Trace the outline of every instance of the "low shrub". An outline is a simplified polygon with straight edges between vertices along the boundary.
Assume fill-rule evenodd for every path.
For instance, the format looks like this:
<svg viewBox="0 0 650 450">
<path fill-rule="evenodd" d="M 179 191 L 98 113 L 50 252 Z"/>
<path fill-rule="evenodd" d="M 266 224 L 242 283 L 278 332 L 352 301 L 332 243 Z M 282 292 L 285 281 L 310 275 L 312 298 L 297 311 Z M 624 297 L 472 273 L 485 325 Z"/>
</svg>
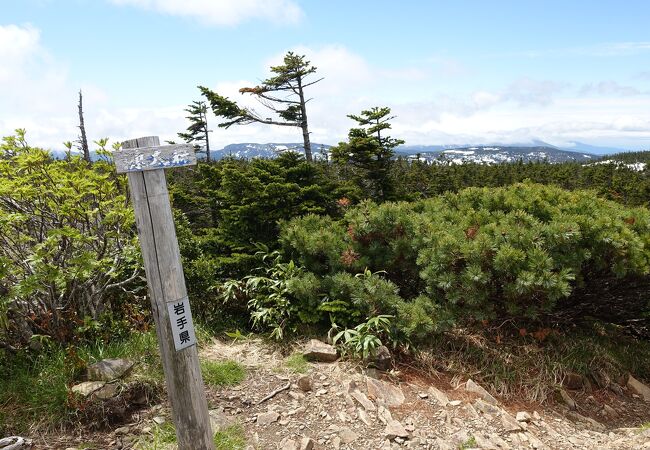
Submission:
<svg viewBox="0 0 650 450">
<path fill-rule="evenodd" d="M 320 309 L 348 317 L 348 325 L 353 326 L 379 314 L 397 315 L 395 321 L 406 335 L 418 339 L 465 319 L 488 320 L 497 318 L 536 319 L 557 309 L 576 287 L 595 277 L 616 278 L 647 275 L 650 268 L 650 213 L 645 208 L 631 208 L 599 198 L 591 191 L 566 191 L 556 187 L 524 183 L 502 188 L 470 188 L 457 193 L 411 203 L 386 203 L 379 205 L 366 201 L 349 210 L 341 222 L 327 217 L 307 216 L 284 223 L 280 238 L 285 254 L 299 262 L 312 275 L 322 297 Z M 366 268 L 375 274 L 361 285 L 359 278 Z"/>
</svg>

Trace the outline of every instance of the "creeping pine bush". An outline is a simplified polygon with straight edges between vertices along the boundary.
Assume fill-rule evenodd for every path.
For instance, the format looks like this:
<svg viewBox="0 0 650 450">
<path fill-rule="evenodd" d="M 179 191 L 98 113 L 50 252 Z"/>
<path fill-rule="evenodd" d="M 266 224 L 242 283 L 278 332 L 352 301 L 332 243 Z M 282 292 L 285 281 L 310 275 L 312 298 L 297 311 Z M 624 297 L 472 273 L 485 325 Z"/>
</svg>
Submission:
<svg viewBox="0 0 650 450">
<path fill-rule="evenodd" d="M 319 280 L 322 292 L 327 293 L 327 287 L 338 285 L 342 288 L 337 295 L 328 294 L 327 299 L 354 309 L 361 319 L 369 315 L 394 314 L 397 325 L 409 336 L 419 338 L 457 320 L 465 318 L 488 319 L 499 317 L 532 318 L 554 310 L 561 300 L 569 296 L 576 285 L 595 277 L 622 277 L 648 274 L 650 266 L 650 213 L 644 208 L 631 208 L 599 198 L 591 191 L 566 191 L 557 187 L 526 183 L 500 188 L 472 188 L 419 202 L 377 204 L 365 202 L 349 210 L 342 221 L 310 215 L 283 224 L 280 239 L 283 250 Z M 374 295 L 371 303 L 344 282 L 363 272 L 365 267 L 371 270 L 375 277 L 395 287 L 391 295 Z"/>
</svg>

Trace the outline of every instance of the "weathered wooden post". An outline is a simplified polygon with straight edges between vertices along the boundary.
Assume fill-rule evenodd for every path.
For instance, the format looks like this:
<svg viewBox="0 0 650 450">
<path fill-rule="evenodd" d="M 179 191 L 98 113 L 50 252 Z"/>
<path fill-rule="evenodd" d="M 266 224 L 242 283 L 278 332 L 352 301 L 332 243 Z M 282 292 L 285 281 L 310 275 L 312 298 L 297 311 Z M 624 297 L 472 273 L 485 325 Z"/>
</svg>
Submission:
<svg viewBox="0 0 650 450">
<path fill-rule="evenodd" d="M 118 173 L 127 173 L 143 257 L 149 292 L 176 433 L 180 450 L 213 450 L 214 446 L 204 386 L 200 370 L 194 330 L 165 176 L 163 169 L 197 164 L 192 145 L 174 145 L 160 146 L 158 137 L 145 137 L 122 142 L 122 150 L 115 152 L 114 157 Z"/>
</svg>

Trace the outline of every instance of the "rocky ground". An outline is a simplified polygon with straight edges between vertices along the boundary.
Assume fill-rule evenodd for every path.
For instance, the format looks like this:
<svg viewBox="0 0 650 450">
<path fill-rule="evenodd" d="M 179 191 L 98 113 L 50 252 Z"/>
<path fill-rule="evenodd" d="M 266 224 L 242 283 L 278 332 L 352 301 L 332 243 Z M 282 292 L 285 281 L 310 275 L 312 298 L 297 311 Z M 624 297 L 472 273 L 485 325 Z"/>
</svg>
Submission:
<svg viewBox="0 0 650 450">
<path fill-rule="evenodd" d="M 215 429 L 239 422 L 245 429 L 249 449 L 323 450 L 328 449 L 587 449 L 650 449 L 650 429 L 641 425 L 650 421 L 650 389 L 642 385 L 613 383 L 610 389 L 581 389 L 563 391 L 559 403 L 543 406 L 521 402 L 503 402 L 494 398 L 478 384 L 468 379 L 424 376 L 406 368 L 384 372 L 343 361 L 310 363 L 306 374 L 295 373 L 288 369 L 281 354 L 258 339 L 226 343 L 216 340 L 201 351 L 202 358 L 235 360 L 247 367 L 247 378 L 238 386 L 208 391 L 208 399 Z M 158 405 L 133 415 L 129 422 L 109 432 L 90 434 L 82 432 L 77 436 L 58 436 L 55 443 L 52 439 L 36 440 L 36 448 L 82 448 L 81 442 L 95 442 L 95 448 L 131 448 L 136 440 L 151 433 L 156 424 L 171 417 L 165 406 Z M 326 346 L 319 354 L 319 359 L 329 359 Z"/>
</svg>

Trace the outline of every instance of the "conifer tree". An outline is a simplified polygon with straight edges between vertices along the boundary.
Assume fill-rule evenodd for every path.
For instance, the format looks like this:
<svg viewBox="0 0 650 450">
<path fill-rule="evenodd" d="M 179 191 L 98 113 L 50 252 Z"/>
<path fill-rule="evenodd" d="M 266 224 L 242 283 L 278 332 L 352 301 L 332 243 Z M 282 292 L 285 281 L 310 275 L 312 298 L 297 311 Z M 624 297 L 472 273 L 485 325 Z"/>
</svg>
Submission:
<svg viewBox="0 0 650 450">
<path fill-rule="evenodd" d="M 364 188 L 369 191 L 370 196 L 378 200 L 387 200 L 391 198 L 394 188 L 390 175 L 391 158 L 393 157 L 395 147 L 404 144 L 403 140 L 393 138 L 385 134 L 385 131 L 391 128 L 389 121 L 395 117 L 390 115 L 390 107 L 374 107 L 368 110 L 363 110 L 360 115 L 347 115 L 358 123 L 359 127 L 351 129 L 348 134 L 349 142 L 340 144 L 331 149 L 333 160 L 339 163 L 350 164 L 357 170 L 357 181 Z"/>
<path fill-rule="evenodd" d="M 211 156 L 209 142 L 209 131 L 207 117 L 207 104 L 203 101 L 195 101 L 184 110 L 189 114 L 186 118 L 190 121 L 190 125 L 187 129 L 187 133 L 178 133 L 179 137 L 188 143 L 197 142 L 204 142 L 206 150 L 206 159 L 209 163 L 211 160 Z M 200 145 L 194 144 L 198 147 Z"/>
<path fill-rule="evenodd" d="M 240 93 L 253 95 L 260 103 L 274 114 L 276 118 L 270 117 L 266 114 L 261 114 L 253 109 L 246 107 L 241 107 L 235 102 L 203 86 L 198 87 L 208 101 L 215 115 L 225 120 L 218 127 L 228 128 L 233 125 L 244 125 L 254 123 L 260 123 L 270 125 L 299 127 L 302 131 L 305 155 L 306 161 L 312 161 L 312 156 L 307 117 L 306 104 L 310 99 L 305 97 L 304 89 L 317 83 L 323 79 L 308 80 L 309 76 L 315 73 L 317 69 L 302 56 L 289 52 L 285 56 L 282 65 L 271 67 L 271 71 L 274 75 L 262 81 L 260 85 L 253 87 L 244 87 L 239 90 Z"/>
</svg>

